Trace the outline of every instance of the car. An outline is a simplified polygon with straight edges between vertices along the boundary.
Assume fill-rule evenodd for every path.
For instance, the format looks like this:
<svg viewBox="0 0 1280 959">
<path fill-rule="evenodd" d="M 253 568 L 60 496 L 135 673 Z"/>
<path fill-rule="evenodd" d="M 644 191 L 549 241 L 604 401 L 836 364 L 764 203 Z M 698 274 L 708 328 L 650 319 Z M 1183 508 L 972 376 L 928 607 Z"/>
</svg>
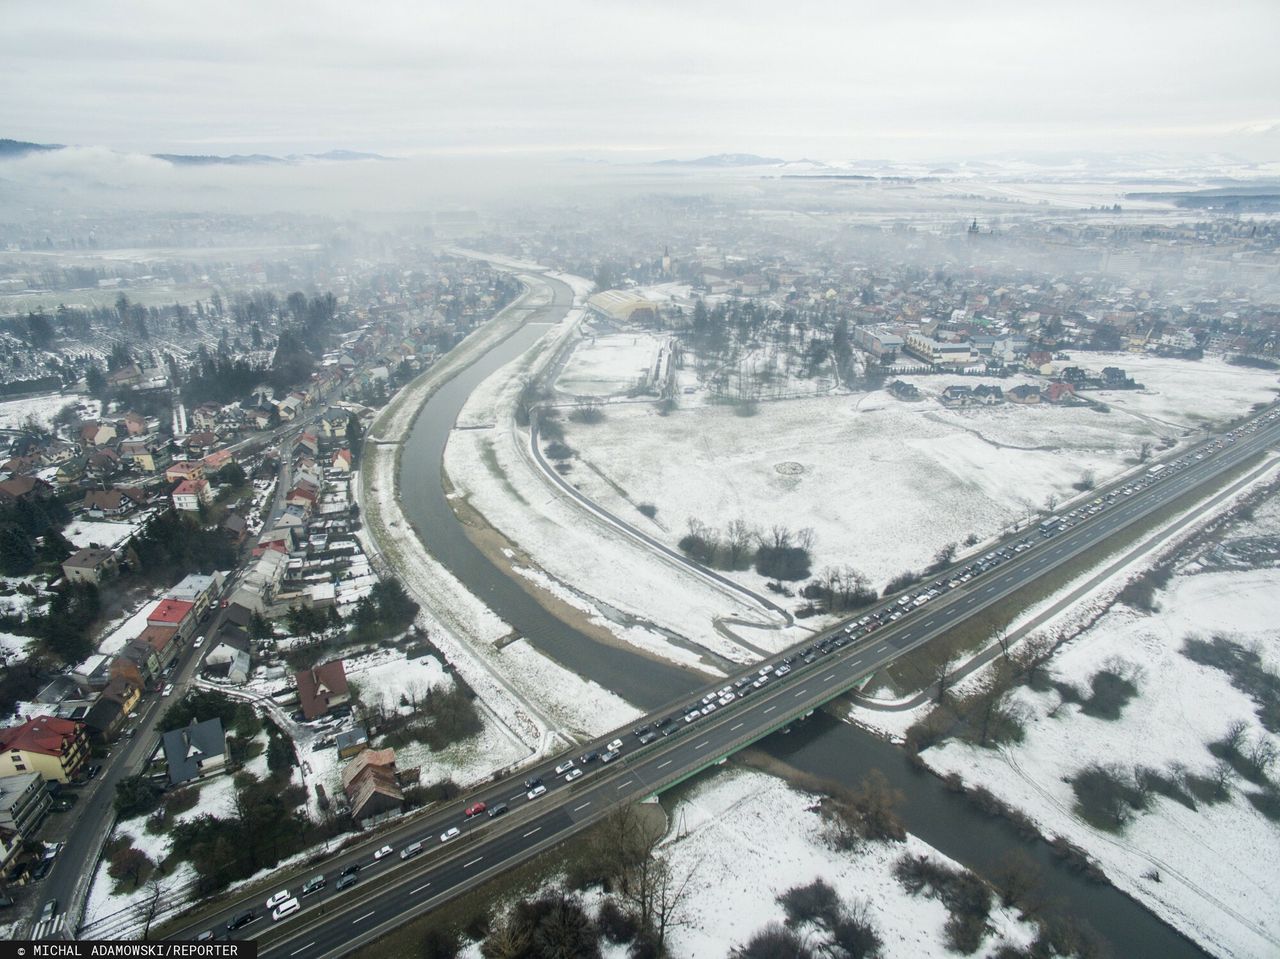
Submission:
<svg viewBox="0 0 1280 959">
<path fill-rule="evenodd" d="M 460 829 L 457 827 L 451 827 L 441 834 L 439 838 L 441 843 L 446 843 L 456 838 L 460 835 Z"/>
<path fill-rule="evenodd" d="M 385 845 L 374 852 L 374 862 L 379 861 L 388 856 L 394 851 L 392 845 Z"/>
<path fill-rule="evenodd" d="M 42 855 L 43 861 L 52 861 L 65 846 L 65 842 L 53 842 L 45 845 Z"/>
<path fill-rule="evenodd" d="M 340 875 L 335 884 L 335 890 L 341 891 L 351 887 L 358 881 L 358 874 L 354 873 L 345 873 Z"/>
<path fill-rule="evenodd" d="M 575 764 L 572 760 L 569 760 L 556 766 L 553 772 L 557 775 L 561 775 L 574 768 Z"/>
<path fill-rule="evenodd" d="M 541 777 L 532 777 L 524 780 L 524 786 L 527 791 L 543 784 Z"/>
<path fill-rule="evenodd" d="M 306 721 L 306 717 L 304 711 L 299 710 L 292 713 L 290 718 L 295 722 L 301 723 Z"/>
<path fill-rule="evenodd" d="M 508 805 L 505 803 L 499 803 L 489 808 L 487 815 L 490 818 L 495 818 L 508 812 Z"/>
<path fill-rule="evenodd" d="M 565 777 L 565 782 L 572 782 L 583 775 L 583 771 L 579 768 L 571 769 Z"/>
<path fill-rule="evenodd" d="M 723 696 L 718 700 L 717 705 L 721 706 L 725 706 L 732 702 L 737 697 L 732 692 Z"/>
<path fill-rule="evenodd" d="M 633 734 L 638 738 L 643 736 L 647 733 L 651 731 L 651 727 L 648 724 L 634 729 Z"/>
<path fill-rule="evenodd" d="M 245 910 L 235 915 L 231 920 L 226 923 L 227 930 L 234 931 L 242 928 L 256 921 L 260 918 L 254 910 Z"/>
<path fill-rule="evenodd" d="M 528 791 L 526 795 L 528 800 L 533 800 L 545 794 L 547 792 L 545 785 L 539 784 Z M 607 761 L 603 756 L 601 761 Z"/>
<path fill-rule="evenodd" d="M 354 863 L 344 868 L 340 873 L 340 876 L 355 875 L 359 873 L 362 867 L 360 863 Z"/>
<path fill-rule="evenodd" d="M 701 717 L 701 711 L 695 710 L 686 714 L 683 719 L 686 724 L 691 724 Z"/>
<path fill-rule="evenodd" d="M 273 910 L 281 904 L 292 898 L 292 894 L 287 889 L 279 891 L 271 896 L 266 902 L 266 909 Z"/>
<path fill-rule="evenodd" d="M 599 758 L 599 752 L 593 751 L 579 757 L 578 762 L 585 765 L 595 761 Z"/>
<path fill-rule="evenodd" d="M 86 769 L 86 779 L 94 779 L 101 772 L 101 766 L 97 764 L 91 764 Z"/>
<path fill-rule="evenodd" d="M 52 861 L 48 859 L 43 859 L 32 866 L 27 875 L 31 881 L 37 881 L 43 878 L 49 871 L 52 865 Z"/>
<path fill-rule="evenodd" d="M 765 676 L 762 676 L 752 683 L 752 687 L 758 689 L 764 687 L 768 681 L 769 677 Z"/>
<path fill-rule="evenodd" d="M 195 942 L 201 942 L 214 941 L 217 937 L 216 930 L 211 929 L 209 930 L 204 930 L 197 934 L 195 938 Z"/>
<path fill-rule="evenodd" d="M 616 739 L 608 743 L 607 750 L 616 752 L 621 750 L 623 746 L 623 741 L 620 739 Z"/>
<path fill-rule="evenodd" d="M 273 921 L 277 921 L 299 910 L 301 905 L 297 898 L 289 898 L 274 909 L 272 916 Z"/>
<path fill-rule="evenodd" d="M 175 687 L 173 683 L 167 683 L 163 688 L 161 693 L 162 697 L 167 697 L 173 693 Z"/>
<path fill-rule="evenodd" d="M 709 715 L 717 709 L 717 705 L 715 703 L 711 703 L 701 709 L 701 715 L 705 716 Z M 612 751 L 608 755 L 611 757 L 618 754 Z M 602 761 L 604 761 L 604 757 L 602 757 Z"/>
<path fill-rule="evenodd" d="M 300 895 L 304 897 L 321 890 L 326 886 L 326 877 L 322 874 L 315 876 L 308 880 L 301 888 Z"/>
<path fill-rule="evenodd" d="M 612 751 L 607 751 L 601 755 L 601 763 L 607 763 L 611 761 L 619 755 L 619 753 L 611 750 Z M 713 706 L 708 708 L 714 708 Z"/>
<path fill-rule="evenodd" d="M 640 745 L 646 745 L 656 740 L 658 734 L 651 730 L 642 734 L 638 740 Z"/>
<path fill-rule="evenodd" d="M 467 807 L 464 811 L 464 815 L 468 818 L 476 816 L 486 811 L 487 805 L 482 801 L 478 801 Z"/>
<path fill-rule="evenodd" d="M 45 902 L 41 912 L 40 919 L 44 921 L 52 919 L 57 913 L 57 899 L 52 899 Z"/>
<path fill-rule="evenodd" d="M 192 644 L 192 649 L 198 649 L 203 645 L 205 637 L 201 636 L 195 639 Z"/>
</svg>

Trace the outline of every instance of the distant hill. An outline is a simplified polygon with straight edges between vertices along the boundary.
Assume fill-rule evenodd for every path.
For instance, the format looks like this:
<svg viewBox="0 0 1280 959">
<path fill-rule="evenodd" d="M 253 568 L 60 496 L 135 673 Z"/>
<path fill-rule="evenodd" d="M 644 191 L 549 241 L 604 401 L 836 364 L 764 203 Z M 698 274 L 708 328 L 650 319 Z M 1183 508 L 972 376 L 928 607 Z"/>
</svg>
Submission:
<svg viewBox="0 0 1280 959">
<path fill-rule="evenodd" d="M 711 155 L 692 160 L 681 160 L 669 159 L 657 161 L 656 165 L 694 166 L 703 167 L 732 167 L 755 166 L 770 166 L 783 164 L 785 161 L 779 158 L 763 157 L 758 155 L 733 153 Z"/>
<path fill-rule="evenodd" d="M 62 149 L 64 145 L 58 144 L 41 144 L 10 139 L 0 139 L 0 158 L 11 158 L 23 156 L 35 152 L 44 152 Z"/>
<path fill-rule="evenodd" d="M 263 154 L 241 155 L 198 155 L 163 153 L 151 154 L 153 158 L 181 166 L 244 165 L 261 165 L 298 163 L 315 161 L 334 162 L 344 162 L 374 160 L 385 161 L 389 158 L 373 153 L 337 149 L 317 154 L 294 154 L 284 157 Z M 0 139 L 0 159 L 16 158 L 33 153 L 61 150 L 67 148 L 61 144 L 41 144 L 10 139 Z"/>
</svg>

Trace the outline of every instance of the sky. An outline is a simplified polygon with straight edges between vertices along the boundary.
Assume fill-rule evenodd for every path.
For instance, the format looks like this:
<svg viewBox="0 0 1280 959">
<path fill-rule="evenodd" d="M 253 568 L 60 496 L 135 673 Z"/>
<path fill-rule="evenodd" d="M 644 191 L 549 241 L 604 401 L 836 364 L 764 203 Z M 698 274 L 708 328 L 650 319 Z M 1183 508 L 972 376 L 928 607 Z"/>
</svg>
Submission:
<svg viewBox="0 0 1280 959">
<path fill-rule="evenodd" d="M 940 158 L 1040 152 L 1231 151 L 1253 160 L 1280 159 L 1280 3 L 1275 0 L 1072 0 L 912 0 L 908 3 L 657 0 L 402 2 L 111 0 L 0 0 L 0 57 L 6 80 L 0 99 L 0 137 L 106 147 L 122 151 L 199 153 L 316 152 L 341 148 L 399 155 L 537 153 L 548 155 L 648 159 L 748 151 L 787 158 Z"/>
</svg>

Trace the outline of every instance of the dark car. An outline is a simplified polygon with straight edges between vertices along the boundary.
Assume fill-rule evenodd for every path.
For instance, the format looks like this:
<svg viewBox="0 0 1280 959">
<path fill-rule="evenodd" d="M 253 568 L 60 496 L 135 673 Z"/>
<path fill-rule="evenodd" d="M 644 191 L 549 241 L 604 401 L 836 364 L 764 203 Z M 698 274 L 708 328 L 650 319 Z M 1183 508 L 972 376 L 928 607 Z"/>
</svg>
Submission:
<svg viewBox="0 0 1280 959">
<path fill-rule="evenodd" d="M 254 910 L 246 910 L 237 914 L 226 924 L 226 928 L 230 931 L 238 930 L 260 918 Z"/>
<path fill-rule="evenodd" d="M 489 818 L 494 818 L 503 815 L 508 811 L 508 804 L 504 802 L 502 803 L 498 803 L 488 809 L 487 814 Z"/>
<path fill-rule="evenodd" d="M 340 876 L 357 875 L 361 868 L 361 863 L 354 863 L 344 868 L 340 873 Z"/>
<path fill-rule="evenodd" d="M 95 778 L 101 772 L 101 766 L 97 764 L 91 764 L 86 769 L 86 778 L 91 779 Z"/>
<path fill-rule="evenodd" d="M 344 872 L 337 880 L 335 884 L 335 889 L 339 891 L 349 888 L 358 881 L 358 874 L 353 872 L 349 873 Z"/>
<path fill-rule="evenodd" d="M 645 725 L 634 730 L 634 735 L 640 738 L 652 731 L 649 725 Z"/>
<path fill-rule="evenodd" d="M 652 742 L 657 738 L 658 734 L 650 730 L 649 730 L 639 735 L 639 741 L 640 745 L 646 745 Z"/>
<path fill-rule="evenodd" d="M 524 786 L 526 790 L 531 790 L 544 784 L 541 777 L 532 777 L 524 781 Z"/>
<path fill-rule="evenodd" d="M 30 869 L 29 876 L 32 881 L 42 879 L 48 872 L 53 862 L 47 859 L 43 859 L 38 862 Z"/>
</svg>

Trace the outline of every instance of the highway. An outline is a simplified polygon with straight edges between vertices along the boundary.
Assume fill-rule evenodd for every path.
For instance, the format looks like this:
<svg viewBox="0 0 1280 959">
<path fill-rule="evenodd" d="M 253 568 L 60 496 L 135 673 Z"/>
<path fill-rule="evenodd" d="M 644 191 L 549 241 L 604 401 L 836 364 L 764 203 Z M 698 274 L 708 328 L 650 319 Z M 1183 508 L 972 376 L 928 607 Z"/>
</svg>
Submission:
<svg viewBox="0 0 1280 959">
<path fill-rule="evenodd" d="M 1100 544 L 1110 536 L 1259 455 L 1280 438 L 1280 414 L 1272 406 L 1226 437 L 1205 442 L 1171 460 L 1156 477 L 1148 473 L 1094 491 L 1085 505 L 1065 514 L 1067 527 L 1046 537 L 1032 527 L 988 552 L 994 562 L 978 573 L 971 558 L 934 577 L 934 582 L 956 582 L 907 613 L 898 595 L 862 613 L 881 615 L 883 627 L 840 625 L 804 644 L 807 651 L 792 651 L 716 684 L 735 687 L 734 697 L 690 722 L 684 719 L 711 689 L 683 698 L 582 749 L 583 754 L 601 751 L 609 739 L 623 739 L 621 754 L 607 765 L 598 760 L 583 765 L 585 775 L 570 784 L 550 770 L 565 757 L 546 760 L 534 772 L 547 786 L 546 794 L 529 800 L 519 775 L 491 785 L 403 823 L 314 868 L 282 875 L 277 886 L 235 899 L 169 935 L 174 939 L 191 939 L 204 930 L 225 931 L 225 922 L 243 909 L 254 908 L 260 917 L 235 935 L 258 940 L 261 955 L 291 959 L 343 955 L 549 847 L 565 841 L 618 804 L 651 797 L 839 696 L 871 673 Z M 321 872 L 329 879 L 326 888 L 303 899 L 303 909 L 274 925 L 263 907 L 267 895 L 286 886 L 296 894 L 303 880 Z M 491 806 L 506 801 L 511 811 L 500 817 L 464 817 L 463 808 L 479 799 Z M 333 890 L 338 871 L 356 862 L 362 866 L 357 884 L 340 894 Z M 634 732 L 659 723 L 664 734 L 642 747 Z M 424 854 L 403 862 L 398 852 L 419 839 L 426 846 Z M 385 843 L 396 853 L 376 863 L 372 851 Z M 456 825 L 462 833 L 444 844 L 438 835 Z M 918 598 L 932 585 L 924 583 L 908 592 Z M 770 676 L 759 688 L 751 685 L 764 671 Z"/>
</svg>

